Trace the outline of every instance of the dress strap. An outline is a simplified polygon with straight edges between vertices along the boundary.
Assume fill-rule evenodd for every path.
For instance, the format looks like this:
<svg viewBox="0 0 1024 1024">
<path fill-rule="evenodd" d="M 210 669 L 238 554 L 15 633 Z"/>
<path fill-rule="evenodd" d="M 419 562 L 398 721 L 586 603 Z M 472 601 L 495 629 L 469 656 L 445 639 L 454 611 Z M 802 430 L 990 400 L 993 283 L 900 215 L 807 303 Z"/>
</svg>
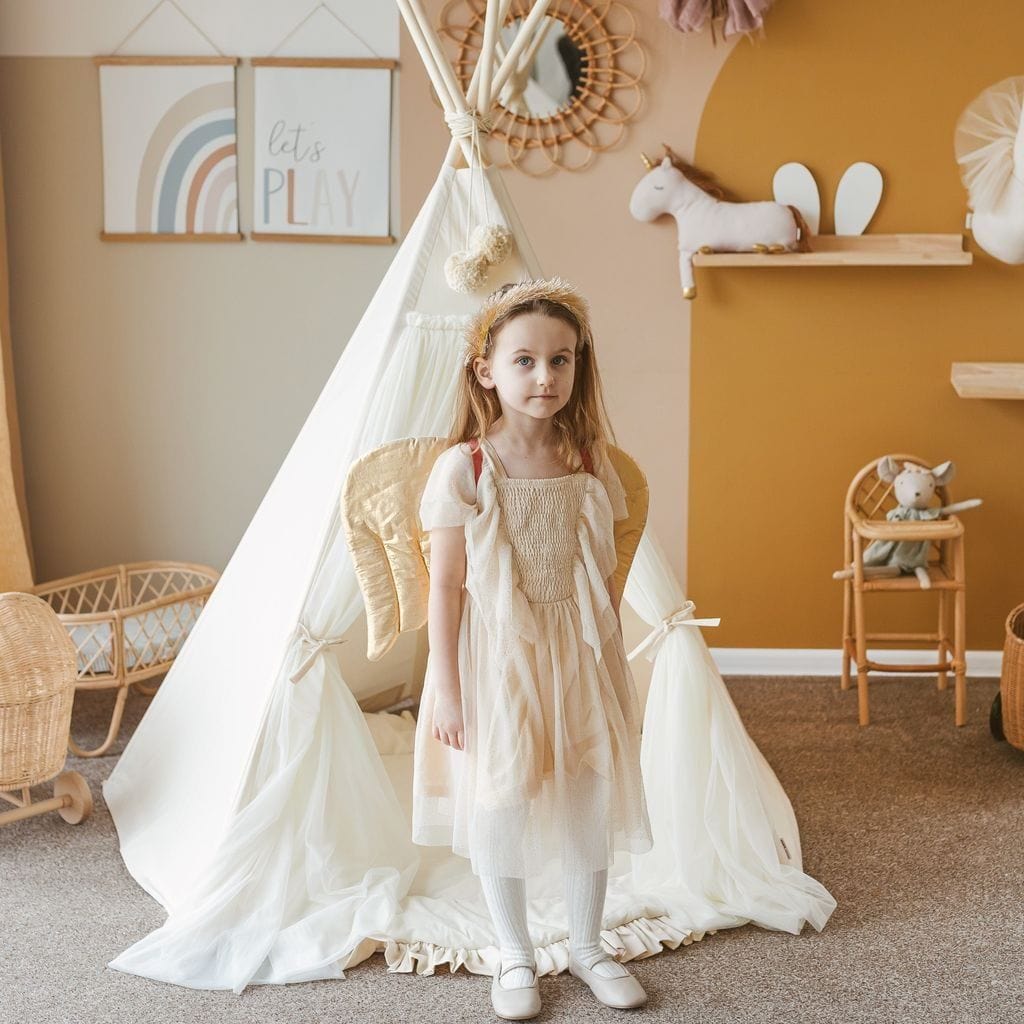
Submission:
<svg viewBox="0 0 1024 1024">
<path fill-rule="evenodd" d="M 479 438 L 474 438 L 469 441 L 472 453 L 474 472 L 474 480 L 478 483 L 481 472 L 482 466 L 482 453 Z"/>
<path fill-rule="evenodd" d="M 507 479 L 507 474 L 501 461 L 489 439 L 484 437 L 474 439 L 478 447 L 474 454 L 475 463 L 474 464 L 478 480 L 482 461 L 482 449 L 486 447 L 492 469 L 495 475 L 502 479 Z"/>
</svg>

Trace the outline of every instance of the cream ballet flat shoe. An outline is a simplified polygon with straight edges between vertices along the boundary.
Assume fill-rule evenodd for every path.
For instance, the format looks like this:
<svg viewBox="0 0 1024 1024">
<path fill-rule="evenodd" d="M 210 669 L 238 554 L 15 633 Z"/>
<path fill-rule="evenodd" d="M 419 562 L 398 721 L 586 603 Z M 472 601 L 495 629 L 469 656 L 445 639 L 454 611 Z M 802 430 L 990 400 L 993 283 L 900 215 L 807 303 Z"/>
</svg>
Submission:
<svg viewBox="0 0 1024 1024">
<path fill-rule="evenodd" d="M 534 1017 L 540 1012 L 541 1004 L 536 968 L 521 964 L 512 964 L 507 967 L 502 967 L 492 976 L 491 999 L 494 1010 L 499 1017 L 509 1020 L 522 1020 Z M 500 977 L 509 970 L 524 966 L 533 971 L 534 977 L 532 985 L 509 988 L 501 987 Z"/>
<path fill-rule="evenodd" d="M 570 955 L 569 968 L 570 973 L 585 983 L 600 1002 L 609 1007 L 623 1009 L 639 1007 L 647 1001 L 647 994 L 637 979 L 631 973 L 621 977 L 605 977 L 594 972 Z"/>
</svg>

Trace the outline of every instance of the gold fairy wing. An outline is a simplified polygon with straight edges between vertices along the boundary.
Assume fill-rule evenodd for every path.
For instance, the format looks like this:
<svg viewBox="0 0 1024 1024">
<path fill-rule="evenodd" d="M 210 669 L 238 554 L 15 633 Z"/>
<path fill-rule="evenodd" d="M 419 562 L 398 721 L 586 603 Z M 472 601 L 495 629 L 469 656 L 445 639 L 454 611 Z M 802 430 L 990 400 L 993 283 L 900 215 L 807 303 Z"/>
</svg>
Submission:
<svg viewBox="0 0 1024 1024">
<path fill-rule="evenodd" d="M 646 525 L 649 506 L 649 491 L 646 477 L 636 462 L 624 451 L 610 444 L 607 448 L 608 457 L 619 478 L 625 492 L 626 505 L 629 513 L 628 517 L 614 522 L 615 544 L 617 555 L 617 565 L 614 575 L 616 593 L 622 595 L 638 545 Z"/>
<path fill-rule="evenodd" d="M 417 630 L 427 621 L 429 534 L 421 531 L 418 513 L 420 500 L 436 458 L 449 446 L 446 437 L 402 438 L 375 448 L 352 464 L 341 494 L 341 517 L 367 615 L 367 658 L 374 662 L 387 654 L 401 633 Z"/>
<path fill-rule="evenodd" d="M 400 438 L 372 450 L 352 464 L 341 495 L 341 518 L 364 602 L 367 619 L 367 658 L 376 662 L 392 648 L 401 633 L 417 630 L 426 623 L 429 592 L 429 533 L 420 530 L 419 503 L 435 460 L 450 444 L 446 437 Z M 647 480 L 635 461 L 621 449 L 608 445 L 608 456 L 623 486 L 629 516 L 614 523 L 617 566 L 614 575 L 617 592 L 621 594 L 646 523 L 649 499 Z"/>
</svg>

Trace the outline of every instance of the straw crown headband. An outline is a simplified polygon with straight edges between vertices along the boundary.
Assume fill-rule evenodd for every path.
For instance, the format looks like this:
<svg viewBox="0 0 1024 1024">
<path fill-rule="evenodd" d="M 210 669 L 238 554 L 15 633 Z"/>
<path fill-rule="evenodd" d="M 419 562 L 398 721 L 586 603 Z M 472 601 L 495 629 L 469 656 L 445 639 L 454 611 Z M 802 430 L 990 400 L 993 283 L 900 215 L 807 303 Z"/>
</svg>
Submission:
<svg viewBox="0 0 1024 1024">
<path fill-rule="evenodd" d="M 487 358 L 490 354 L 492 341 L 491 330 L 496 321 L 515 307 L 541 299 L 557 304 L 566 310 L 574 320 L 578 329 L 581 345 L 592 345 L 588 306 L 584 298 L 565 279 L 555 278 L 522 281 L 488 298 L 471 321 L 467 330 L 467 347 L 464 364 L 468 368 L 477 357 Z"/>
</svg>

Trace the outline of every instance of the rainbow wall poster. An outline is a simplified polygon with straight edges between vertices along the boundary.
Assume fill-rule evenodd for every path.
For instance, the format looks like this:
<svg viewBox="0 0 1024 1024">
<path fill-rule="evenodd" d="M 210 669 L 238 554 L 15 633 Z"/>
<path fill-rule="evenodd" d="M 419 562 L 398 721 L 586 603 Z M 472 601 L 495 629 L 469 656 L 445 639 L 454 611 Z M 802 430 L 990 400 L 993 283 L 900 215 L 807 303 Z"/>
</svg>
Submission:
<svg viewBox="0 0 1024 1024">
<path fill-rule="evenodd" d="M 100 64 L 104 189 L 104 235 L 238 236 L 238 204 L 235 87 L 235 64 L 174 64 L 133 62 Z"/>
</svg>

